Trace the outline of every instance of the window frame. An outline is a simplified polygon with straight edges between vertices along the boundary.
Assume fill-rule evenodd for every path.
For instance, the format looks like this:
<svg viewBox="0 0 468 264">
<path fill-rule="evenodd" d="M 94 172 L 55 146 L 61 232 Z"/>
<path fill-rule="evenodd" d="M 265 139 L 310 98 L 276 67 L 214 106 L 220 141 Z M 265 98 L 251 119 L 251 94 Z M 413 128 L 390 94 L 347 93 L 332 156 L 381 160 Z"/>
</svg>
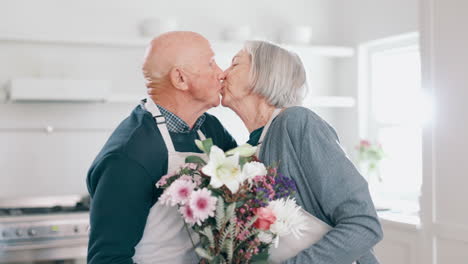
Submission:
<svg viewBox="0 0 468 264">
<path fill-rule="evenodd" d="M 378 52 L 383 52 L 387 51 L 391 52 L 396 49 L 411 50 L 416 48 L 421 54 L 419 33 L 414 32 L 377 40 L 365 43 L 358 46 L 358 103 L 359 137 L 362 139 L 367 139 L 376 142 L 379 128 L 388 127 L 398 127 L 403 124 L 390 123 L 380 122 L 373 117 L 372 86 L 372 55 Z M 396 222 L 405 223 L 418 226 L 420 222 L 419 216 L 409 216 L 392 210 L 389 212 L 383 212 L 380 216 L 392 222 Z M 420 206 L 420 201 L 416 201 Z"/>
<path fill-rule="evenodd" d="M 377 129 L 372 119 L 372 96 L 371 85 L 372 79 L 371 58 L 373 53 L 380 52 L 392 49 L 412 49 L 419 46 L 419 34 L 415 32 L 406 34 L 373 41 L 360 45 L 358 49 L 358 104 L 359 126 L 359 134 L 360 138 L 364 138 L 376 141 Z M 382 124 L 382 126 L 388 125 L 389 126 L 393 126 L 393 124 Z"/>
</svg>

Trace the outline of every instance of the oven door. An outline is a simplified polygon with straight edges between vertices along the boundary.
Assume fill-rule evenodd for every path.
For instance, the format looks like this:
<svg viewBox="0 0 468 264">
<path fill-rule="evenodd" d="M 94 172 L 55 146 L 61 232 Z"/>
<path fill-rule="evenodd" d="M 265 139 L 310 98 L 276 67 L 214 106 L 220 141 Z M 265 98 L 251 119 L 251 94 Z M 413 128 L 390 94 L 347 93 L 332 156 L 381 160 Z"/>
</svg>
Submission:
<svg viewBox="0 0 468 264">
<path fill-rule="evenodd" d="M 13 244 L 4 245 L 0 245 L 0 263 L 4 264 L 11 263 L 45 261 L 53 261 L 77 259 L 86 259 L 87 251 L 87 244 L 88 240 L 85 236 L 81 238 L 60 239 L 40 241 L 30 241 Z"/>
</svg>

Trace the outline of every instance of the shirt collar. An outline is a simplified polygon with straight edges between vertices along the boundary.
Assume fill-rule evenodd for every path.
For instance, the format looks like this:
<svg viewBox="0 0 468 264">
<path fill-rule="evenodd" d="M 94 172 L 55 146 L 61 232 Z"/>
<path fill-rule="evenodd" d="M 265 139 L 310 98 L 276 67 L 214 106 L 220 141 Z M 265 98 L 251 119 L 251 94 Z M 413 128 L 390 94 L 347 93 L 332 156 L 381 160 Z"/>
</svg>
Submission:
<svg viewBox="0 0 468 264">
<path fill-rule="evenodd" d="M 247 143 L 253 146 L 257 146 L 259 142 L 261 135 L 263 131 L 264 127 L 260 127 L 250 133 L 249 137 L 249 141 L 248 139 Z"/>
<path fill-rule="evenodd" d="M 159 109 L 161 113 L 165 118 L 167 127 L 170 132 L 181 133 L 189 133 L 192 131 L 196 131 L 200 129 L 206 118 L 204 114 L 199 117 L 195 123 L 195 124 L 191 130 L 190 128 L 186 122 L 176 115 L 163 107 L 157 104 L 156 104 Z"/>
</svg>

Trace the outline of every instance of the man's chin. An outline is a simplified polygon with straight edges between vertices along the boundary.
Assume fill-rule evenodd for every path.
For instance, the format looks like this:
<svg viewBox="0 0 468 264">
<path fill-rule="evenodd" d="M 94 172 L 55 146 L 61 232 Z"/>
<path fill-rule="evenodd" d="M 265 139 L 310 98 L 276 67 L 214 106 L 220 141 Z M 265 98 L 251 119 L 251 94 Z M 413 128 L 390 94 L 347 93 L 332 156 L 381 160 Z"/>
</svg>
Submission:
<svg viewBox="0 0 468 264">
<path fill-rule="evenodd" d="M 217 107 L 222 103 L 218 102 L 214 104 L 213 103 L 212 107 Z"/>
<path fill-rule="evenodd" d="M 221 103 L 222 100 L 220 94 L 219 96 L 216 101 L 216 99 L 214 99 L 212 105 L 211 104 L 212 109 L 214 107 L 218 107 Z"/>
</svg>

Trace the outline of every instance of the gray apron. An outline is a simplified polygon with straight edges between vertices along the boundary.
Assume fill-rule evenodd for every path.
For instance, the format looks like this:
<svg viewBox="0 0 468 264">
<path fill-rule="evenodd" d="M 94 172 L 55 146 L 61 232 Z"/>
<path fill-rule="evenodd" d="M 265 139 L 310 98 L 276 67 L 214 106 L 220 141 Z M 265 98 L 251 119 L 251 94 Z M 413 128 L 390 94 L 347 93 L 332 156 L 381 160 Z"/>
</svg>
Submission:
<svg viewBox="0 0 468 264">
<path fill-rule="evenodd" d="M 194 250 L 191 240 L 197 245 L 199 241 L 199 236 L 190 229 L 185 227 L 183 219 L 176 206 L 172 207 L 163 205 L 158 201 L 150 210 L 142 238 L 135 248 L 135 254 L 132 260 L 139 264 L 166 263 L 175 264 L 183 264 L 198 263 L 199 259 Z M 163 116 L 152 99 L 148 98 L 144 106 L 145 109 L 153 115 L 168 151 L 168 173 L 174 172 L 181 167 L 185 162 L 185 158 L 192 155 L 199 156 L 206 159 L 206 154 L 187 152 L 176 152 Z M 206 138 L 199 129 L 198 134 L 202 141 Z"/>
</svg>

